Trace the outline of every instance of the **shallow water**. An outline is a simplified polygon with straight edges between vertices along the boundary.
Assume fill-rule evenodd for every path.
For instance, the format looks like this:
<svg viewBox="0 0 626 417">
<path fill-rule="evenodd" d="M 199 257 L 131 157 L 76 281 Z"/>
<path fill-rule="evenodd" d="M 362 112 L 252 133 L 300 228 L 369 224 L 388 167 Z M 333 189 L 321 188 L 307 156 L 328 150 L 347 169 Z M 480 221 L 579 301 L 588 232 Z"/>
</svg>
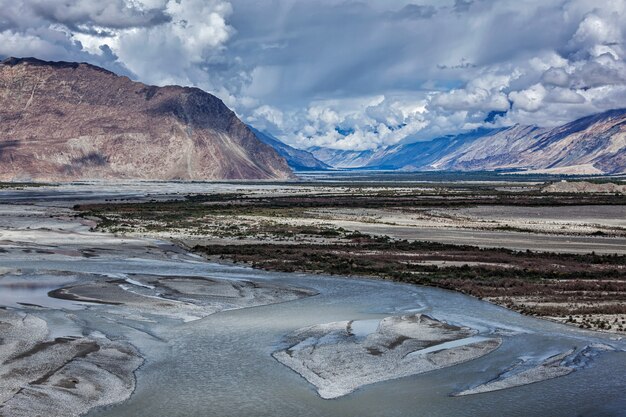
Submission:
<svg viewBox="0 0 626 417">
<path fill-rule="evenodd" d="M 606 336 L 523 316 L 499 307 L 453 292 L 373 280 L 270 273 L 240 267 L 199 262 L 194 258 L 179 254 L 178 260 L 130 259 L 32 260 L 28 263 L 32 269 L 87 272 L 100 274 L 139 273 L 198 276 L 278 282 L 318 290 L 319 295 L 286 303 L 222 312 L 188 324 L 169 319 L 151 323 L 141 323 L 107 314 L 107 307 L 97 305 L 70 312 L 82 322 L 84 335 L 96 331 L 115 337 L 129 338 L 148 360 L 137 372 L 137 390 L 128 402 L 102 410 L 94 410 L 89 416 L 139 417 L 144 416 L 371 416 L 504 415 L 517 416 L 626 415 L 626 352 L 604 353 L 589 367 L 560 378 L 502 391 L 463 397 L 450 397 L 453 393 L 490 380 L 519 359 L 542 358 L 593 342 L 608 343 L 620 349 L 626 349 L 626 342 Z M 302 327 L 335 321 L 360 320 L 366 332 L 385 316 L 419 311 L 450 323 L 472 327 L 484 335 L 501 334 L 504 341 L 499 349 L 479 359 L 438 371 L 366 386 L 347 396 L 333 400 L 321 400 L 313 387 L 297 374 L 273 359 L 271 353 L 278 349 L 284 335 Z M 38 312 L 49 321 L 52 330 L 57 334 L 74 329 L 55 310 Z M 3 267 L 24 267 L 27 261 L 3 259 Z M 9 286 L 1 289 L 5 301 L 22 289 Z M 65 309 L 72 303 L 56 300 L 62 304 Z"/>
<path fill-rule="evenodd" d="M 27 271 L 21 275 L 14 276 L 10 275 L 6 276 L 0 276 L 0 306 L 11 307 L 21 307 L 25 305 L 29 305 L 57 309 L 78 309 L 83 308 L 77 303 L 70 303 L 66 301 L 52 298 L 48 296 L 48 292 L 75 281 L 75 279 L 69 278 L 61 278 L 51 275 L 30 275 Z"/>
<path fill-rule="evenodd" d="M 538 360 L 598 341 L 625 350 L 626 342 L 616 336 L 589 332 L 525 316 L 455 292 L 365 279 L 271 273 L 236 266 L 208 263 L 174 248 L 165 242 L 121 239 L 88 233 L 84 228 L 45 218 L 45 228 L 10 235 L 21 242 L 0 242 L 7 252 L 0 255 L 0 305 L 24 310 L 47 319 L 53 336 L 102 333 L 110 337 L 130 340 L 146 358 L 146 362 L 137 372 L 137 390 L 127 402 L 112 407 L 91 411 L 90 417 L 259 416 L 495 416 L 605 416 L 626 415 L 626 352 L 602 353 L 590 366 L 563 377 L 511 389 L 462 397 L 450 397 L 453 393 L 481 384 L 495 377 L 521 359 Z M 338 399 L 324 401 L 307 381 L 272 358 L 271 353 L 278 349 L 285 335 L 302 327 L 337 321 L 356 320 L 355 332 L 365 334 L 385 316 L 421 312 L 450 323 L 477 329 L 479 337 L 499 335 L 503 340 L 502 346 L 484 357 L 462 364 L 424 374 L 369 385 Z M 75 279 L 90 279 L 91 275 L 124 277 L 132 273 L 168 276 L 193 276 L 273 282 L 315 289 L 319 295 L 285 303 L 221 312 L 193 322 L 161 318 L 145 321 L 115 313 L 114 307 L 49 299 L 46 292 Z M 39 189 L 38 201 L 54 200 L 55 205 L 68 206 L 60 195 Z M 24 247 L 35 249 L 58 239 L 52 231 L 63 229 L 63 239 L 46 251 L 22 251 Z M 9 218 L 0 221 L 18 228 L 41 224 L 33 221 L 14 222 Z M 23 301 L 49 308 L 25 307 L 17 303 Z M 89 257 L 79 256 L 85 247 L 94 251 Z M 11 210 L 3 209 L 0 215 L 13 216 Z M 19 270 L 19 280 L 10 274 Z"/>
<path fill-rule="evenodd" d="M 520 357 L 544 357 L 600 339 L 606 342 L 606 337 L 581 332 L 567 327 L 525 317 L 477 300 L 447 291 L 366 280 L 308 277 L 293 277 L 249 271 L 244 275 L 258 279 L 273 279 L 315 288 L 321 292 L 319 296 L 287 303 L 219 313 L 199 321 L 174 327 L 157 326 L 156 333 L 171 341 L 153 357 L 147 348 L 148 363 L 138 371 L 138 390 L 128 403 L 110 409 L 93 412 L 91 416 L 321 416 L 365 416 L 508 415 L 515 416 L 544 415 L 616 415 L 616 410 L 626 410 L 626 353 L 606 353 L 590 367 L 564 377 L 503 391 L 458 398 L 448 395 L 492 378 Z M 311 385 L 298 375 L 274 360 L 270 355 L 285 334 L 301 327 L 333 321 L 382 318 L 392 312 L 399 313 L 411 307 L 426 308 L 427 314 L 459 324 L 469 324 L 487 334 L 499 328 L 517 334 L 504 337 L 503 346 L 492 353 L 474 361 L 430 373 L 367 386 L 347 396 L 333 400 L 322 400 Z M 608 341 L 622 347 L 624 342 Z"/>
</svg>

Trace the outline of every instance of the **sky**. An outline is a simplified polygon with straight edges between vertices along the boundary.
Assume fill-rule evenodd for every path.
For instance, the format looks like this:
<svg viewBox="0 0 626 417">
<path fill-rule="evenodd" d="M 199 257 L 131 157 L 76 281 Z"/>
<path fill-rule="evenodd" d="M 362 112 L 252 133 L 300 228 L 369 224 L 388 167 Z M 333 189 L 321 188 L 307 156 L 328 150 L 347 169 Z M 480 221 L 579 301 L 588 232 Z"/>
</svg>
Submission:
<svg viewBox="0 0 626 417">
<path fill-rule="evenodd" d="M 196 86 L 218 96 L 246 122 L 300 148 L 315 146 L 357 150 L 376 149 L 402 142 L 421 141 L 476 128 L 526 124 L 553 126 L 608 109 L 626 107 L 626 0 L 369 0 L 19 0 L 0 0 L 0 56 L 35 57 L 42 59 L 90 62 L 147 84 Z"/>
</svg>

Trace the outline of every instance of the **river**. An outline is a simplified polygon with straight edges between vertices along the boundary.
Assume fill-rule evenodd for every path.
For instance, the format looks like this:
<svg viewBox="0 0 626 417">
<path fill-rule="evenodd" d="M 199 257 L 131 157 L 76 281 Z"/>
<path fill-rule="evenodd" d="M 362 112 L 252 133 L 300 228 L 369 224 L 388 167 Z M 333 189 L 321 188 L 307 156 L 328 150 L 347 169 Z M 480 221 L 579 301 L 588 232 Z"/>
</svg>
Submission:
<svg viewBox="0 0 626 417">
<path fill-rule="evenodd" d="M 626 342 L 615 335 L 595 333 L 521 315 L 462 294 L 443 290 L 365 279 L 263 272 L 239 266 L 210 263 L 160 240 L 115 238 L 90 232 L 87 226 L 77 224 L 75 219 L 63 217 L 67 210 L 54 191 L 40 192 L 38 206 L 1 205 L 0 216 L 2 227 L 0 265 L 5 271 L 20 271 L 21 281 L 7 275 L 0 276 L 0 305 L 31 312 L 47 321 L 53 335 L 82 335 L 98 332 L 112 339 L 128 340 L 140 351 L 146 362 L 136 371 L 137 387 L 130 399 L 120 404 L 92 410 L 89 417 L 259 416 L 497 416 L 604 416 L 626 415 Z M 504 343 L 495 351 L 472 361 L 431 372 L 367 385 L 346 396 L 331 400 L 320 399 L 313 385 L 271 356 L 286 334 L 303 327 L 336 321 L 373 319 L 420 312 L 455 325 L 472 327 L 481 335 L 500 334 Z M 319 294 L 287 302 L 220 312 L 188 323 L 170 317 L 143 321 L 111 313 L 111 307 L 45 298 L 48 291 L 69 281 L 88 280 L 91 274 L 118 276 L 133 274 L 185 277 L 204 277 L 278 284 L 314 290 Z M 609 344 L 617 350 L 599 355 L 589 366 L 562 377 L 500 391 L 457 397 L 450 395 L 493 379 L 514 363 L 525 360 L 536 360 L 593 343 Z M 76 255 L 87 248 L 93 251 L 88 257 Z M 16 302 L 38 304 L 39 308 Z"/>
</svg>

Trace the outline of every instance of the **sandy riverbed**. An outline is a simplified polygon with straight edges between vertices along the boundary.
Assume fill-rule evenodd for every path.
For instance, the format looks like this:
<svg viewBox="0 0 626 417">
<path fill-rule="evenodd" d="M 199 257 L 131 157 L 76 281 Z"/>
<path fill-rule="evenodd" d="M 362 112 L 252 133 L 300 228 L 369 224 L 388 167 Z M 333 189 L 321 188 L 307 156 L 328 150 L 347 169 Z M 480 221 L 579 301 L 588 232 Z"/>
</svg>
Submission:
<svg viewBox="0 0 626 417">
<path fill-rule="evenodd" d="M 393 410 L 398 415 L 420 414 L 459 408 L 447 395 L 464 390 L 512 387 L 548 379 L 562 370 L 544 372 L 521 367 L 515 384 L 501 376 L 529 350 L 566 352 L 581 342 L 587 347 L 597 336 L 549 323 L 535 321 L 458 294 L 380 282 L 265 274 L 238 267 L 211 265 L 169 242 L 138 237 L 121 237 L 90 231 L 91 224 L 73 216 L 70 201 L 62 201 L 52 192 L 53 203 L 40 196 L 38 206 L 0 206 L 0 284 L 4 294 L 31 294 L 14 303 L 10 295 L 1 299 L 6 307 L 0 310 L 0 336 L 5 342 L 0 349 L 2 381 L 0 414 L 8 417 L 37 414 L 52 416 L 81 415 L 89 411 L 101 415 L 130 416 L 190 415 L 196 413 L 225 415 L 255 415 L 248 411 L 274 415 L 293 415 L 296 403 L 307 404 L 306 409 L 296 408 L 302 416 L 314 411 L 327 410 L 327 415 L 348 416 Z M 318 404 L 312 394 L 270 357 L 271 352 L 284 352 L 295 361 L 288 366 L 299 372 L 326 375 L 315 384 L 324 397 L 345 396 L 332 405 Z M 556 386 L 563 399 L 560 410 L 570 412 L 571 394 L 584 395 L 588 376 L 577 371 L 574 388 Z M 610 377 L 608 362 L 620 354 L 604 348 L 598 355 L 597 369 Z M 619 401 L 613 387 L 621 389 L 619 383 L 602 388 L 601 400 Z M 413 382 L 428 370 L 434 391 L 428 391 Z M 479 399 L 462 403 L 464 410 L 484 410 Z M 406 311 L 417 308 L 434 310 L 433 319 Z M 346 396 L 354 389 L 369 392 L 370 398 Z M 496 383 L 481 376 L 484 370 L 504 382 Z M 340 370 L 336 361 L 347 353 L 350 358 Z M 295 343 L 276 350 L 272 344 L 291 340 Z M 620 351 L 623 342 L 602 337 Z M 557 366 L 570 368 L 569 353 Z M 120 407 L 97 411 L 97 407 L 121 403 Z M 314 353 L 309 346 L 311 340 L 321 346 Z M 550 369 L 554 361 L 534 365 Z M 407 377 L 390 385 L 374 383 L 394 380 Z M 58 299 L 46 297 L 52 287 Z M 148 375 L 160 378 L 152 384 Z M 233 403 L 243 407 L 233 411 Z M 507 412 L 505 404 L 498 411 Z M 290 345 L 292 356 L 285 352 Z"/>
</svg>

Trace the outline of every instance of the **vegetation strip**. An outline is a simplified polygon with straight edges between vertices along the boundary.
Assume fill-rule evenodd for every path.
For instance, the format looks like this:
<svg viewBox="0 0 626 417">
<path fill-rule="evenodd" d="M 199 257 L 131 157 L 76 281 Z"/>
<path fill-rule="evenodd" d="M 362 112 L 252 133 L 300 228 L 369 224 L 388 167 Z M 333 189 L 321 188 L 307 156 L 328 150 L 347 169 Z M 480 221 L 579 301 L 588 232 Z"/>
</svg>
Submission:
<svg viewBox="0 0 626 417">
<path fill-rule="evenodd" d="M 522 192 L 501 191 L 494 185 L 460 186 L 451 189 L 438 186 L 397 188 L 343 187 L 338 185 L 319 192 L 284 195 L 248 196 L 240 194 L 191 195 L 181 200 L 141 203 L 112 203 L 75 207 L 82 217 L 99 219 L 98 230 L 124 234 L 140 233 L 149 234 L 176 232 L 196 239 L 190 246 L 194 251 L 213 259 L 230 260 L 268 270 L 376 277 L 401 282 L 451 289 L 482 298 L 525 314 L 545 317 L 587 328 L 622 332 L 626 331 L 626 257 L 617 255 L 583 254 L 567 254 L 482 248 L 420 241 L 411 241 L 371 235 L 320 223 L 292 224 L 281 219 L 306 219 L 312 215 L 310 210 L 380 208 L 404 211 L 432 207 L 459 207 L 512 205 L 525 206 L 626 205 L 626 197 L 619 195 L 547 195 L 540 192 L 540 187 L 529 186 Z"/>
</svg>

